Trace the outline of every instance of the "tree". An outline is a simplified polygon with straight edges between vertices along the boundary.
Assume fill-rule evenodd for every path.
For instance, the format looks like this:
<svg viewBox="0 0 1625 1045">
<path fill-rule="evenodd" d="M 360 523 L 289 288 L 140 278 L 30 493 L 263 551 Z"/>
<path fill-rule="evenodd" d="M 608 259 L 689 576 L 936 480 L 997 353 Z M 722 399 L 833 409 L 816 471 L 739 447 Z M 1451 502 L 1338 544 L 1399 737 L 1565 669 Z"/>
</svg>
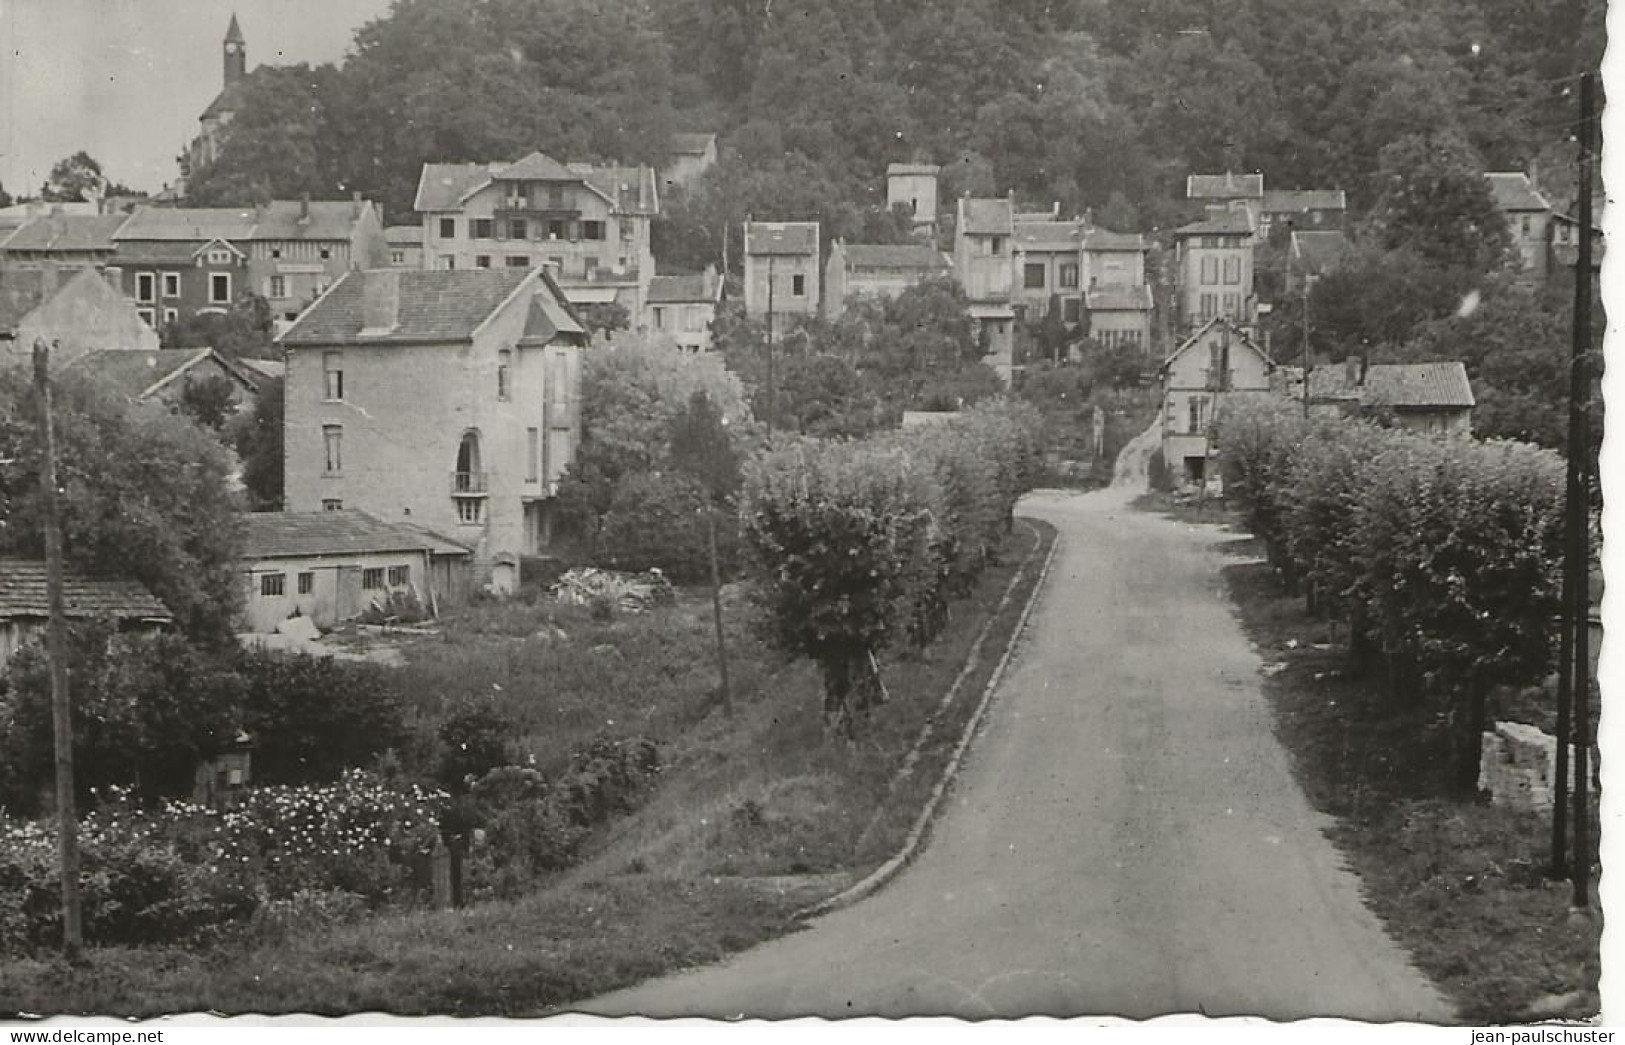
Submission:
<svg viewBox="0 0 1625 1045">
<path fill-rule="evenodd" d="M 577 307 L 577 313 L 588 332 L 595 338 L 613 336 L 614 332 L 630 329 L 630 315 L 625 307 L 615 302 L 608 303 L 593 303 Z"/>
<path fill-rule="evenodd" d="M 1385 250 L 1407 249 L 1440 266 L 1463 268 L 1480 275 L 1505 266 L 1512 258 L 1511 232 L 1492 195 L 1477 154 L 1461 135 L 1449 132 L 1431 135 L 1406 135 L 1382 149 L 1378 162 L 1382 189 L 1368 218 L 1369 239 Z"/>
<path fill-rule="evenodd" d="M 216 434 L 220 433 L 236 411 L 237 388 L 231 380 L 223 375 L 216 374 L 200 379 L 189 379 L 185 381 L 178 403 L 179 411 L 201 427 Z"/>
<path fill-rule="evenodd" d="M 143 582 L 169 609 L 184 633 L 206 643 L 229 643 L 241 597 L 237 506 L 229 484 L 231 464 L 228 452 L 198 427 L 158 406 L 120 402 L 87 377 L 67 373 L 54 378 L 54 408 L 65 558 L 70 565 L 93 576 L 127 577 Z M 35 423 L 36 408 L 28 380 L 15 370 L 0 377 L 0 554 L 43 557 L 42 509 L 38 495 L 41 458 Z"/>
<path fill-rule="evenodd" d="M 185 316 L 163 327 L 160 332 L 161 343 L 164 348 L 192 348 L 211 347 L 229 359 L 269 357 L 272 353 L 272 332 L 274 327 L 268 302 L 262 296 L 249 292 L 239 297 L 226 312 L 201 312 Z"/>
<path fill-rule="evenodd" d="M 106 195 L 107 182 L 100 163 L 85 151 L 81 150 L 54 163 L 40 194 L 43 200 L 54 202 L 80 202 Z"/>
<path fill-rule="evenodd" d="M 0 185 L 0 208 L 6 208 L 11 206 L 14 201 L 12 196 L 4 189 L 3 185 Z"/>
<path fill-rule="evenodd" d="M 242 480 L 253 510 L 282 510 L 284 497 L 284 379 L 275 378 L 261 385 L 249 410 L 238 415 L 230 431 L 230 440 L 242 463 Z"/>
<path fill-rule="evenodd" d="M 188 203 L 200 206 L 249 206 L 309 194 L 318 198 L 339 195 L 346 181 L 335 169 L 337 138 L 328 128 L 328 103 L 343 89 L 332 66 L 257 66 L 238 87 L 237 111 L 223 131 L 216 161 L 188 173 Z"/>
</svg>

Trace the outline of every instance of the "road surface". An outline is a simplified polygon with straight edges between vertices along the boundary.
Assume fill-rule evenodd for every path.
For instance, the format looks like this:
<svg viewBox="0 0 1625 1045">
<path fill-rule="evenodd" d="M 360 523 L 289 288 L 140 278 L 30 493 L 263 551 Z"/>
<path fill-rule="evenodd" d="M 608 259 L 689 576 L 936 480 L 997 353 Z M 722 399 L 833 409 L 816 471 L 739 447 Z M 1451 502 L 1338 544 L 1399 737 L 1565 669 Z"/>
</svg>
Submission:
<svg viewBox="0 0 1625 1045">
<path fill-rule="evenodd" d="M 1120 459 L 1120 485 L 1088 494 L 1035 493 L 1020 509 L 1058 525 L 1062 543 L 1018 654 L 961 769 L 922 854 L 895 880 L 864 901 L 816 920 L 803 932 L 757 947 L 724 964 L 670 976 L 588 1002 L 580 1010 L 607 1015 L 758 1017 L 937 1014 L 966 1017 L 1114 1015 L 1142 1019 L 1170 1013 L 1451 1022 L 1451 1010 L 1360 902 L 1358 883 L 1321 832 L 1330 821 L 1308 806 L 1273 735 L 1259 684 L 1259 662 L 1226 603 L 1219 574 L 1223 534 L 1130 510 L 1152 443 L 1142 436 Z"/>
</svg>

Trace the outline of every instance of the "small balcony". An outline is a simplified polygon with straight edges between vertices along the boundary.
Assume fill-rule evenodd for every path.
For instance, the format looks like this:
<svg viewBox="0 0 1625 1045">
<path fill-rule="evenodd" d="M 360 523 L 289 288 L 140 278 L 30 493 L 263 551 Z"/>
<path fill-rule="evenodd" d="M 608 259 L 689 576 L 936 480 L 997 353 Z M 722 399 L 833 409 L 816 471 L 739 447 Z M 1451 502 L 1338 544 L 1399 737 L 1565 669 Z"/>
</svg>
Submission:
<svg viewBox="0 0 1625 1045">
<path fill-rule="evenodd" d="M 488 495 L 488 473 L 483 471 L 477 472 L 451 472 L 451 494 L 456 497 L 483 497 Z"/>
</svg>

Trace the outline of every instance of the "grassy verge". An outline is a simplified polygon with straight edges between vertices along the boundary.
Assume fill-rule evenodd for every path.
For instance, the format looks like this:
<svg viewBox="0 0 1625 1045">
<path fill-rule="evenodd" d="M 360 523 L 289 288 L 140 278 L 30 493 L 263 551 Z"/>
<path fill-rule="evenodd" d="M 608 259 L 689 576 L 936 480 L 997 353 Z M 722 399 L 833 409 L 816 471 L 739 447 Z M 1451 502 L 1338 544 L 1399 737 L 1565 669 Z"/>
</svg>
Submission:
<svg viewBox="0 0 1625 1045">
<path fill-rule="evenodd" d="M 666 757 L 660 785 L 646 804 L 591 838 L 582 862 L 515 900 L 493 900 L 455 911 L 392 912 L 341 925 L 311 923 L 276 934 L 240 932 L 205 948 L 106 948 L 91 952 L 86 966 L 22 960 L 0 968 L 0 1012 L 90 1013 L 147 1016 L 180 1011 L 526 1015 L 560 1011 L 571 1002 L 717 958 L 794 929 L 793 912 L 836 893 L 890 856 L 903 841 L 1012 632 L 1055 531 L 1043 523 L 1020 525 L 970 597 L 954 604 L 948 631 L 926 651 L 897 651 L 880 662 L 890 697 L 857 744 L 824 741 L 819 680 L 809 664 L 785 661 L 754 639 L 749 602 L 735 590 L 727 606 L 735 714 L 726 716 L 716 696 L 708 598 L 697 592 L 656 613 L 603 622 L 541 603 L 484 605 L 404 650 L 412 697 L 426 717 L 475 696 L 496 700 L 541 762 L 557 762 L 594 735 L 639 734 L 658 740 Z M 941 703 L 990 617 L 986 640 L 949 705 Z M 919 740 L 910 773 L 899 773 Z"/>
<path fill-rule="evenodd" d="M 1275 711 L 1277 733 L 1293 757 L 1296 773 L 1312 803 L 1339 820 L 1332 836 L 1364 883 L 1367 901 L 1420 967 L 1451 997 L 1464 1021 L 1487 1024 L 1557 1016 L 1585 1018 L 1598 1012 L 1600 919 L 1569 914 L 1569 884 L 1546 877 L 1550 838 L 1549 814 L 1447 799 L 1448 737 L 1422 708 L 1394 706 L 1379 682 L 1350 674 L 1343 649 L 1329 623 L 1306 616 L 1301 599 L 1286 598 L 1266 565 L 1251 561 L 1225 567 L 1225 579 L 1251 640 L 1272 664 L 1263 685 Z"/>
</svg>

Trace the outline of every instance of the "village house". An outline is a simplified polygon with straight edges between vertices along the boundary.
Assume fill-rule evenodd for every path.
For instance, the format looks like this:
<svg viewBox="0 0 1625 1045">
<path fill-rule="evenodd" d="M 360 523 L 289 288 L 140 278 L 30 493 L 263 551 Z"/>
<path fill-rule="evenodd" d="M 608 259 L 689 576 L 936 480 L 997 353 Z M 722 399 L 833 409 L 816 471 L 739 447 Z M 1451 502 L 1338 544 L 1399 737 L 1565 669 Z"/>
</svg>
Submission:
<svg viewBox="0 0 1625 1045">
<path fill-rule="evenodd" d="M 386 523 L 364 511 L 349 510 L 245 513 L 243 550 L 239 565 L 244 584 L 243 628 L 249 632 L 272 633 L 284 620 L 301 615 L 321 630 L 361 615 L 374 605 L 385 611 L 403 604 L 431 613 L 466 600 L 469 590 L 471 550 L 416 526 Z"/>
<path fill-rule="evenodd" d="M 441 270 L 545 267 L 573 305 L 619 304 L 634 323 L 642 316 L 654 267 L 650 236 L 651 222 L 659 214 L 659 200 L 653 168 L 560 163 L 542 152 L 533 152 L 515 163 L 424 164 L 413 208 L 422 215 L 422 267 Z"/>
<path fill-rule="evenodd" d="M 650 280 L 647 329 L 658 336 L 669 337 L 681 348 L 687 351 L 707 351 L 711 345 L 711 326 L 721 300 L 723 285 L 714 267 L 709 265 L 702 273 L 657 275 Z"/>
<path fill-rule="evenodd" d="M 42 339 L 51 346 L 52 366 L 64 365 L 84 354 L 98 349 L 157 350 L 158 336 L 104 274 L 88 268 L 75 270 L 45 266 L 37 269 L 0 269 L 0 369 L 31 365 L 34 340 Z"/>
<path fill-rule="evenodd" d="M 472 550 L 475 583 L 505 593 L 517 590 L 520 556 L 541 552 L 551 539 L 552 499 L 579 442 L 581 354 L 587 336 L 552 278 L 540 267 L 444 271 L 373 270 L 347 273 L 280 337 L 285 359 L 285 502 L 289 512 L 359 509 L 384 520 L 422 526 Z"/>
<path fill-rule="evenodd" d="M 913 227 L 916 234 L 935 238 L 938 218 L 938 182 L 940 167 L 930 164 L 891 163 L 887 170 L 887 210 L 893 210 L 901 206 L 906 208 L 913 219 Z"/>
<path fill-rule="evenodd" d="M 1343 232 L 1334 230 L 1311 231 L 1307 230 L 1293 230 L 1289 236 L 1284 278 L 1284 289 L 1288 295 L 1301 295 L 1323 276 L 1334 270 L 1345 260 L 1354 248 Z"/>
<path fill-rule="evenodd" d="M 1578 201 L 1571 207 L 1572 213 L 1562 213 L 1555 210 L 1551 213 L 1547 269 L 1548 280 L 1561 283 L 1572 289 L 1570 272 L 1578 263 L 1580 221 L 1578 217 Z M 1600 269 L 1606 248 L 1602 216 L 1607 202 L 1603 196 L 1593 198 L 1591 247 L 1593 269 Z"/>
<path fill-rule="evenodd" d="M 349 201 L 280 200 L 255 208 L 252 226 L 246 237 L 250 290 L 266 298 L 279 331 L 292 322 L 303 308 L 344 273 L 351 270 L 383 267 L 389 262 L 380 209 L 357 194 Z"/>
<path fill-rule="evenodd" d="M 225 312 L 246 291 L 252 290 L 247 244 L 255 222 L 252 208 L 151 208 L 134 211 L 114 235 L 115 250 L 113 263 L 119 271 L 125 295 L 133 301 L 138 315 L 155 329 L 203 312 Z"/>
<path fill-rule="evenodd" d="M 974 198 L 966 196 L 956 200 L 954 271 L 969 300 L 969 312 L 977 324 L 979 335 L 988 348 L 987 361 L 1006 382 L 1011 379 L 1014 359 L 1013 261 L 1015 228 L 1014 207 L 1012 198 Z"/>
<path fill-rule="evenodd" d="M 159 631 L 173 624 L 173 614 L 143 585 L 135 580 L 88 578 L 69 572 L 63 579 L 64 611 L 70 622 L 104 618 L 115 622 L 122 630 Z M 40 560 L 0 559 L 0 672 L 20 647 L 45 630 L 49 617 L 46 564 Z"/>
<path fill-rule="evenodd" d="M 1485 173 L 1495 204 L 1505 218 L 1515 246 L 1521 258 L 1523 279 L 1533 282 L 1542 282 L 1547 278 L 1548 246 L 1552 207 L 1523 171 L 1489 172 Z"/>
<path fill-rule="evenodd" d="M 1254 228 L 1245 212 L 1214 209 L 1204 219 L 1174 230 L 1176 245 L 1176 276 L 1179 289 L 1178 310 L 1180 325 L 1188 331 L 1221 316 L 1244 327 L 1251 327 L 1256 323 L 1257 300 L 1254 290 Z"/>
<path fill-rule="evenodd" d="M 146 350 L 98 350 L 85 353 L 70 363 L 66 370 L 84 374 L 132 402 L 155 402 L 174 407 L 182 401 L 188 386 L 207 381 L 220 382 L 229 392 L 233 412 L 252 402 L 263 378 L 222 356 L 210 347 Z"/>
<path fill-rule="evenodd" d="M 111 263 L 115 248 L 112 236 L 127 220 L 126 214 L 84 215 L 53 212 L 29 220 L 6 235 L 0 235 L 0 267 L 54 265 L 69 268 L 103 267 Z"/>
<path fill-rule="evenodd" d="M 1310 372 L 1307 408 L 1311 414 L 1367 417 L 1425 434 L 1468 436 L 1471 431 L 1471 415 L 1475 401 L 1463 362 L 1373 363 L 1351 356 L 1341 362 L 1314 366 Z M 1304 398 L 1302 367 L 1281 365 L 1272 376 L 1272 386 L 1277 393 L 1300 403 Z"/>
<path fill-rule="evenodd" d="M 1047 315 L 1052 305 L 1060 309 L 1063 321 L 1071 326 L 1081 322 L 1083 249 L 1088 227 L 1082 219 L 1062 220 L 1057 215 L 1045 216 L 1043 220 L 1021 220 L 1029 216 L 1021 215 L 1013 222 L 1012 253 L 1012 307 L 1018 320 L 1036 320 Z"/>
<path fill-rule="evenodd" d="M 384 230 L 385 241 L 389 252 L 389 266 L 398 268 L 421 269 L 426 267 L 423 262 L 423 229 L 422 224 L 386 226 Z"/>
<path fill-rule="evenodd" d="M 1346 193 L 1339 189 L 1266 189 L 1258 204 L 1257 235 L 1260 241 L 1268 240 L 1272 236 L 1283 237 L 1294 231 L 1342 230 L 1347 207 Z"/>
<path fill-rule="evenodd" d="M 1226 318 L 1213 316 L 1176 348 L 1158 370 L 1162 381 L 1162 454 L 1169 474 L 1178 485 L 1202 485 L 1219 476 L 1214 463 L 1217 455 L 1209 432 L 1233 395 L 1270 392 L 1274 360 L 1248 336 L 1246 329 Z"/>
<path fill-rule="evenodd" d="M 755 319 L 766 317 L 770 309 L 775 316 L 817 316 L 821 300 L 820 227 L 818 222 L 778 222 L 747 220 L 744 227 L 744 294 L 746 314 Z"/>
<path fill-rule="evenodd" d="M 1089 339 L 1107 346 L 1132 346 L 1144 353 L 1152 352 L 1151 319 L 1154 305 L 1151 288 L 1143 283 L 1138 285 L 1120 284 L 1105 284 L 1088 288 L 1085 293 L 1085 308 L 1089 322 Z"/>
<path fill-rule="evenodd" d="M 1246 214 L 1252 227 L 1256 228 L 1261 216 L 1261 211 L 1265 195 L 1263 173 L 1238 174 L 1228 171 L 1222 174 L 1187 174 L 1186 199 L 1203 204 L 1210 213 L 1214 209 L 1236 211 Z"/>
<path fill-rule="evenodd" d="M 717 161 L 716 135 L 712 133 L 694 133 L 680 132 L 673 134 L 665 163 L 660 172 L 663 185 L 668 188 L 679 187 L 685 190 L 692 190 L 699 180 Z"/>
<path fill-rule="evenodd" d="M 838 320 L 852 301 L 862 298 L 874 300 L 894 297 L 926 280 L 952 278 L 952 262 L 941 252 L 928 245 L 881 245 L 849 244 L 837 239 L 831 247 L 824 283 L 824 315 L 829 320 Z"/>
</svg>

